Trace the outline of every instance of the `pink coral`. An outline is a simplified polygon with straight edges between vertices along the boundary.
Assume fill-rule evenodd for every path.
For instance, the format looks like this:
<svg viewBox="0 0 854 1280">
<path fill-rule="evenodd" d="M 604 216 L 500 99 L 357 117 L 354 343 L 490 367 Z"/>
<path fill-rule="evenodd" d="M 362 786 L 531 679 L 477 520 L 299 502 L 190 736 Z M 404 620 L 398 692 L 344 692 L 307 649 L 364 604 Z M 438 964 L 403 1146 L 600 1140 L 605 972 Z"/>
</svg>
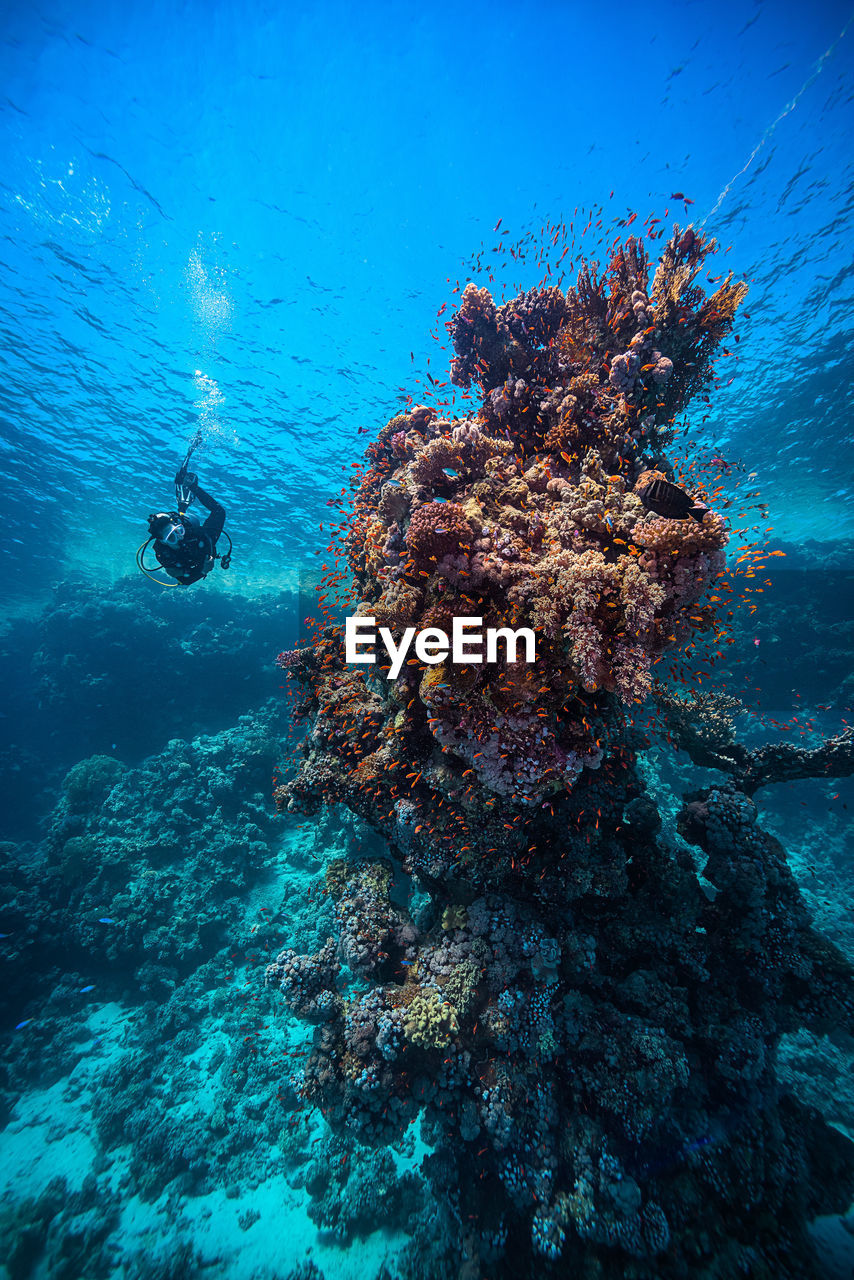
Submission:
<svg viewBox="0 0 854 1280">
<path fill-rule="evenodd" d="M 282 651 L 277 656 L 275 661 L 277 666 L 283 669 L 292 669 L 302 664 L 307 659 L 314 654 L 314 649 L 311 645 L 306 647 Z"/>
<path fill-rule="evenodd" d="M 437 558 L 470 549 L 474 531 L 462 507 L 453 503 L 427 502 L 413 509 L 406 536 L 406 545 L 418 562 L 427 561 L 431 556 Z"/>
</svg>

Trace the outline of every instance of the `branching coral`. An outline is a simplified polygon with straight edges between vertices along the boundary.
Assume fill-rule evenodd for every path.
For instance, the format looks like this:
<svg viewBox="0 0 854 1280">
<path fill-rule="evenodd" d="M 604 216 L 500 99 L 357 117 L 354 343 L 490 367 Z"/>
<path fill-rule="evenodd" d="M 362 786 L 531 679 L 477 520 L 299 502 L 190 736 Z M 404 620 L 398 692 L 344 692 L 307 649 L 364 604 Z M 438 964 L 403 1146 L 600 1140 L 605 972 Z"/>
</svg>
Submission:
<svg viewBox="0 0 854 1280">
<path fill-rule="evenodd" d="M 674 742 L 687 752 L 696 764 L 721 770 L 732 775 L 739 790 L 751 796 L 758 788 L 774 783 L 813 777 L 845 777 L 854 774 L 854 730 L 849 728 L 813 747 L 785 742 L 768 744 L 749 750 L 736 740 L 732 713 L 744 709 L 739 700 L 718 691 L 694 692 L 682 696 L 661 688 L 657 693 L 657 700 L 666 713 Z"/>
</svg>

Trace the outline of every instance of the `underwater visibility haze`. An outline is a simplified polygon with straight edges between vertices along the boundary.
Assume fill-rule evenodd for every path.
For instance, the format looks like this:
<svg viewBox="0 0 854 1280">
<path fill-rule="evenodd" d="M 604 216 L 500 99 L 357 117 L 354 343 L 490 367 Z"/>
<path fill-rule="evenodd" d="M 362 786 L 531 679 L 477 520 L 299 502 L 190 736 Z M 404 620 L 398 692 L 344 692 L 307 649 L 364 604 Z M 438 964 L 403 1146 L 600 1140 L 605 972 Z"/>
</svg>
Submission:
<svg viewBox="0 0 854 1280">
<path fill-rule="evenodd" d="M 0 1276 L 13 1280 L 502 1280 L 548 1276 L 608 1280 L 841 1280 L 854 1274 L 854 789 L 851 429 L 854 14 L 827 4 L 508 5 L 170 4 L 6 4 L 1 13 L 0 338 L 4 615 L 0 629 Z"/>
</svg>

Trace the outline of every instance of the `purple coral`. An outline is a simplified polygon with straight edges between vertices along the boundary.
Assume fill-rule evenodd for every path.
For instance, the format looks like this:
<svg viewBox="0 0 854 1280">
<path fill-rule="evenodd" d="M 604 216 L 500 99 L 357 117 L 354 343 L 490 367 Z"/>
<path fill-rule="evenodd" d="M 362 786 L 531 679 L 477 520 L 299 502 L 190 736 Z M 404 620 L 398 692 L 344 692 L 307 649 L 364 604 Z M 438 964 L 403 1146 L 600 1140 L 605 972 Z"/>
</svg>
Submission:
<svg viewBox="0 0 854 1280">
<path fill-rule="evenodd" d="M 322 949 L 314 955 L 301 955 L 292 950 L 283 950 L 265 970 L 265 985 L 278 987 L 288 1005 L 297 1015 L 312 1023 L 324 1022 L 335 1016 L 340 1002 L 335 992 L 335 980 L 340 970 L 340 965 L 335 957 L 336 947 L 334 940 L 330 938 Z"/>
</svg>

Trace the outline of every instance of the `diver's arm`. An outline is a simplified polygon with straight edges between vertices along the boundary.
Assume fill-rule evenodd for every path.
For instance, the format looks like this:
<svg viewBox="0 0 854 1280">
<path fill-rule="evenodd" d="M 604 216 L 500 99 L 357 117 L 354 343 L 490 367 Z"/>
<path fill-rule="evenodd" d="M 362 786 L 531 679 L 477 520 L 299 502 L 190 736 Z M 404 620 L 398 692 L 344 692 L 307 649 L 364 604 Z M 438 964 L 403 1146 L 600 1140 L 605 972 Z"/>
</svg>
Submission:
<svg viewBox="0 0 854 1280">
<path fill-rule="evenodd" d="M 226 512 L 223 506 L 214 499 L 196 484 L 193 488 L 192 492 L 199 501 L 210 513 L 202 526 L 202 531 L 208 535 L 215 541 L 222 531 L 226 517 Z"/>
</svg>

